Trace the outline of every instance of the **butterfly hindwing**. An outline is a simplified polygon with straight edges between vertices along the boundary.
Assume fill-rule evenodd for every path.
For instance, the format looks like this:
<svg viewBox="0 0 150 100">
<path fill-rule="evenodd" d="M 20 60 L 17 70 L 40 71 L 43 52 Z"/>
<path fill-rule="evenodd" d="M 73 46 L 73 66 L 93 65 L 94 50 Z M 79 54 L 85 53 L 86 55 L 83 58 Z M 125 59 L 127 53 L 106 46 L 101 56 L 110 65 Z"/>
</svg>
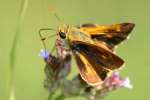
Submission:
<svg viewBox="0 0 150 100">
<path fill-rule="evenodd" d="M 111 49 L 115 49 L 113 48 L 127 38 L 129 34 L 132 30 L 134 28 L 134 24 L 132 23 L 121 23 L 119 24 L 109 25 L 105 26 L 92 24 L 83 24 L 79 26 L 81 27 L 77 27 L 81 30 L 85 32 L 85 33 L 90 35 L 92 39 L 95 39 L 99 41 L 105 42 L 107 46 Z"/>
<path fill-rule="evenodd" d="M 92 85 L 99 84 L 105 80 L 105 79 L 108 75 L 108 73 L 116 69 L 118 69 L 123 65 L 124 61 L 120 58 L 111 52 L 99 46 L 93 44 L 89 44 L 84 42 L 79 41 L 81 42 L 74 42 L 72 48 L 73 52 L 75 56 L 80 73 L 81 76 L 87 83 Z"/>
</svg>

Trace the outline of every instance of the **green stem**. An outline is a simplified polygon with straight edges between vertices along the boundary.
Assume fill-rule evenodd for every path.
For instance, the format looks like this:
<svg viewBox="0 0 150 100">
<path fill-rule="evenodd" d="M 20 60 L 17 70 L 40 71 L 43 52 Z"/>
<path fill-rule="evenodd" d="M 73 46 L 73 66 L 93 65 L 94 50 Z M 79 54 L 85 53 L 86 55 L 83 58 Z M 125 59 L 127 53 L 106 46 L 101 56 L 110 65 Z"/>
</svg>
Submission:
<svg viewBox="0 0 150 100">
<path fill-rule="evenodd" d="M 22 0 L 21 3 L 21 10 L 20 8 L 18 19 L 15 33 L 14 38 L 12 44 L 10 55 L 10 91 L 9 100 L 15 100 L 15 89 L 14 84 L 15 86 L 14 81 L 14 75 L 15 65 L 16 67 L 15 62 L 16 48 L 19 36 L 21 26 L 23 22 L 24 17 L 28 4 L 28 0 Z"/>
<path fill-rule="evenodd" d="M 54 94 L 54 92 L 53 92 L 49 94 L 48 99 L 48 100 L 52 100 L 52 98 Z"/>
<path fill-rule="evenodd" d="M 55 100 L 64 100 L 65 98 L 64 94 L 62 92 L 60 95 L 55 98 Z"/>
</svg>

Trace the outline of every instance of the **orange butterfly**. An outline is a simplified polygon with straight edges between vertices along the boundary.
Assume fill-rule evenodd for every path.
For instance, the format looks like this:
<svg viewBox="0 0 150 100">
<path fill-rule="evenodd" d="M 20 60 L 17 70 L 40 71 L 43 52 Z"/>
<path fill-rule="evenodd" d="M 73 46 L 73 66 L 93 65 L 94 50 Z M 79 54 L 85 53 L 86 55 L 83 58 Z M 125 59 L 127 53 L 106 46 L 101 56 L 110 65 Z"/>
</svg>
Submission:
<svg viewBox="0 0 150 100">
<path fill-rule="evenodd" d="M 116 45 L 120 44 L 120 43 L 126 39 L 134 27 L 134 23 L 119 23 L 121 24 L 107 25 L 107 26 L 91 24 L 83 24 L 77 27 L 73 27 L 68 25 L 60 25 L 57 32 L 58 36 L 57 38 L 56 47 L 57 47 L 59 43 L 64 44 L 62 45 L 61 45 L 63 49 L 63 53 L 65 56 L 65 51 L 70 52 L 73 54 L 76 60 L 78 66 L 79 72 L 83 80 L 89 84 L 89 85 L 93 85 L 93 86 L 101 84 L 112 72 L 121 68 L 121 67 L 124 63 L 124 61 L 114 53 Z"/>
</svg>

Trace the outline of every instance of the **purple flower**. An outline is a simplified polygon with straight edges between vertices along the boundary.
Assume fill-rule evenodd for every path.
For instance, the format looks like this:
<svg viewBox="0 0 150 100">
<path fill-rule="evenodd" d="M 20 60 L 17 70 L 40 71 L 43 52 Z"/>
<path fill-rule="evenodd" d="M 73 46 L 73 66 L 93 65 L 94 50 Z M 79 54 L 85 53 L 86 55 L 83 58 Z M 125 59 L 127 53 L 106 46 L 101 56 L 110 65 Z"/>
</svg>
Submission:
<svg viewBox="0 0 150 100">
<path fill-rule="evenodd" d="M 39 55 L 41 57 L 46 60 L 46 58 L 47 60 L 49 56 L 49 52 L 44 50 L 45 49 L 41 49 Z"/>
<path fill-rule="evenodd" d="M 130 82 L 129 78 L 127 77 L 124 79 L 121 78 L 119 72 L 117 72 L 117 71 L 113 73 L 109 78 L 105 80 L 103 85 L 106 87 L 108 87 L 109 90 L 112 90 L 114 88 L 125 87 L 130 89 L 134 88 L 133 87 Z"/>
<path fill-rule="evenodd" d="M 133 86 L 130 81 L 129 77 L 127 77 L 123 80 L 122 85 L 122 86 L 127 88 L 132 89 L 133 87 Z"/>
</svg>

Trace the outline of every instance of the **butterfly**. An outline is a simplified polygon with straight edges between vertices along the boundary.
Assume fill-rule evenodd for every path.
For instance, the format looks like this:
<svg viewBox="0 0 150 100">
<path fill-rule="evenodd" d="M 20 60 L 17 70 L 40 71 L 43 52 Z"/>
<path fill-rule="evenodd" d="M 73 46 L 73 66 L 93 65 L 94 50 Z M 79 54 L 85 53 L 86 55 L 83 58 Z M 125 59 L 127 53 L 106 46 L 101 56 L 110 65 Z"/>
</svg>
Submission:
<svg viewBox="0 0 150 100">
<path fill-rule="evenodd" d="M 118 44 L 120 44 L 120 43 L 128 38 L 128 36 L 133 29 L 135 25 L 132 23 L 119 23 L 121 24 L 106 25 L 86 24 L 81 24 L 80 26 L 76 26 L 76 27 L 64 24 L 59 26 L 57 32 L 58 37 L 57 38 L 56 47 L 60 44 L 61 44 L 62 50 L 58 50 L 64 52 L 64 56 L 65 55 L 65 51 L 69 52 L 73 53 L 72 54 L 75 58 L 79 71 L 81 78 L 88 84 L 92 86 L 95 86 L 103 83 L 105 79 L 111 75 L 111 73 L 117 70 L 121 69 L 124 62 L 120 57 L 115 54 L 115 50 Z"/>
</svg>

